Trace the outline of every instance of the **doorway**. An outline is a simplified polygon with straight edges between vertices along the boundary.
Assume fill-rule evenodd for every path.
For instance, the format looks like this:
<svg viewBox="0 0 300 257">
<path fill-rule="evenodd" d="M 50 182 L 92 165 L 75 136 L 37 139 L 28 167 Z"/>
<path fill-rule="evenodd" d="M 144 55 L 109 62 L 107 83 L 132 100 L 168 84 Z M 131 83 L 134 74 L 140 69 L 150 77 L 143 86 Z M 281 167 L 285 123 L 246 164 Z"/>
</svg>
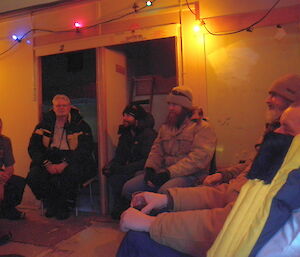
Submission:
<svg viewBox="0 0 300 257">
<path fill-rule="evenodd" d="M 87 123 L 91 126 L 95 143 L 97 143 L 97 132 L 96 83 L 96 49 L 89 49 L 87 50 L 79 51 L 61 54 L 50 55 L 41 57 L 42 83 L 42 113 L 48 111 L 52 106 L 51 99 L 57 94 L 64 94 L 69 96 L 73 105 L 79 109 L 81 114 Z"/>
<path fill-rule="evenodd" d="M 158 129 L 165 119 L 167 112 L 165 97 L 169 93 L 171 88 L 178 85 L 176 46 L 176 37 L 170 37 L 158 39 L 111 46 L 107 48 L 124 53 L 127 63 L 127 81 L 130 92 L 128 101 L 135 101 L 148 100 L 150 104 L 143 106 L 152 113 L 155 119 L 155 128 Z"/>
<path fill-rule="evenodd" d="M 95 154 L 96 161 L 98 156 L 97 152 L 98 144 L 97 107 L 96 86 L 96 49 L 87 49 L 87 50 L 44 56 L 41 57 L 41 71 L 42 75 L 41 79 L 42 83 L 42 114 L 48 111 L 52 108 L 52 100 L 55 95 L 60 94 L 66 94 L 71 100 L 72 105 L 78 108 L 83 118 L 91 127 L 93 135 Z M 95 194 L 99 195 L 99 184 L 95 181 L 88 187 L 82 189 L 77 201 L 77 206 L 79 210 L 88 212 L 93 211 L 98 211 L 98 205 L 91 205 L 90 196 L 90 189 Z M 98 204 L 98 201 L 93 201 L 94 204 Z"/>
</svg>

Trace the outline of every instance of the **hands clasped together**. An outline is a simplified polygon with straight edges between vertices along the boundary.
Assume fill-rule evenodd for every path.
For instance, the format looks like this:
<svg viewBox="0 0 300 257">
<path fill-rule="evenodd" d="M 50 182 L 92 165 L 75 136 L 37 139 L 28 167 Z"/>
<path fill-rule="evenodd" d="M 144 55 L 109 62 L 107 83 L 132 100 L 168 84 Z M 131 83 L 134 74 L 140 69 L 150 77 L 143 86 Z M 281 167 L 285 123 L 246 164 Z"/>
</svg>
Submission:
<svg viewBox="0 0 300 257">
<path fill-rule="evenodd" d="M 154 209 L 161 209 L 167 207 L 168 199 L 166 195 L 162 194 L 155 193 L 149 192 L 143 192 L 135 195 L 132 199 L 131 203 L 131 207 L 126 210 L 121 216 L 120 225 L 120 229 L 125 232 L 130 231 L 128 230 L 143 231 L 148 232 L 152 223 L 157 217 L 147 215 Z M 142 209 L 137 211 L 137 208 Z"/>
</svg>

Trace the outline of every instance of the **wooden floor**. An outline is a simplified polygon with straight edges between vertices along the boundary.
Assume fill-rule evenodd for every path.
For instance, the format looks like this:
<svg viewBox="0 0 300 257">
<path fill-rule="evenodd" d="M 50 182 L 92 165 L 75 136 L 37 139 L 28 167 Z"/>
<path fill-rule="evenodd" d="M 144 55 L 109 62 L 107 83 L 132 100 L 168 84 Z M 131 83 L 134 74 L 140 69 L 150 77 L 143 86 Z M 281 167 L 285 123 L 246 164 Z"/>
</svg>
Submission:
<svg viewBox="0 0 300 257">
<path fill-rule="evenodd" d="M 95 214 L 79 213 L 78 217 L 72 216 L 69 221 L 58 221 L 54 219 L 49 219 L 41 215 L 40 209 L 32 210 L 25 210 L 28 221 L 12 221 L 17 223 L 15 224 L 11 224 L 13 228 L 11 232 L 13 237 L 12 241 L 1 246 L 0 247 L 0 255 L 12 255 L 10 254 L 20 255 L 28 257 L 111 257 L 115 256 L 118 247 L 124 235 L 119 229 L 119 224 L 108 217 L 101 217 Z M 75 229 L 73 234 L 68 231 L 68 237 L 54 244 L 55 245 L 44 246 L 48 244 L 38 243 L 28 240 L 29 242 L 16 241 L 14 238 L 14 230 L 17 235 L 17 230 L 22 229 L 22 225 L 34 221 L 42 224 L 38 233 L 40 237 L 46 237 L 40 242 L 45 242 L 49 236 L 49 231 L 43 231 L 43 227 L 49 230 L 49 227 L 52 223 L 53 227 L 52 232 L 65 222 L 73 222 L 71 227 Z M 27 230 L 25 234 L 29 237 L 33 231 L 31 231 L 30 226 L 23 226 Z M 82 228 L 82 225 L 81 219 L 88 219 L 88 225 Z M 77 224 L 81 226 L 80 229 L 76 229 Z M 64 233 L 64 229 L 60 227 L 62 233 Z M 5 220 L 1 220 L 1 222 L 5 222 Z"/>
</svg>

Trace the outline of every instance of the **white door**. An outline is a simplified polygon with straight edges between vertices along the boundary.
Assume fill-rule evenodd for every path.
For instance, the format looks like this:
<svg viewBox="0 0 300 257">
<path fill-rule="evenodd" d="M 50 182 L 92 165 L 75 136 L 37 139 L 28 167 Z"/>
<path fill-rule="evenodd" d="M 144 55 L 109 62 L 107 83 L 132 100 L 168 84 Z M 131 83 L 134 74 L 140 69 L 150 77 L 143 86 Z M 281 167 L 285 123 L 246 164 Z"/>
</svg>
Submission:
<svg viewBox="0 0 300 257">
<path fill-rule="evenodd" d="M 99 163 L 100 169 L 110 160 L 113 158 L 116 145 L 118 141 L 118 128 L 122 121 L 122 114 L 123 110 L 128 103 L 129 95 L 129 90 L 127 80 L 127 73 L 126 56 L 121 52 L 120 52 L 103 47 L 98 49 L 98 90 L 98 120 L 99 124 L 98 133 L 98 141 L 100 145 L 99 150 Z M 101 208 L 103 213 L 107 213 L 106 193 L 104 180 L 101 173 Z"/>
</svg>

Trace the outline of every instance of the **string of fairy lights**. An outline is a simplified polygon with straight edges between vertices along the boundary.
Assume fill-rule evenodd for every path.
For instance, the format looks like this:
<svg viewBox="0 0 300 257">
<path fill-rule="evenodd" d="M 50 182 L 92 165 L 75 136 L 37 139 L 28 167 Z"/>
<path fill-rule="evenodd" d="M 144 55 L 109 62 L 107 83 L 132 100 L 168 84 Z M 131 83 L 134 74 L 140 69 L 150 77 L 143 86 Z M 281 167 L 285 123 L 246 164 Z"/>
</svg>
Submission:
<svg viewBox="0 0 300 257">
<path fill-rule="evenodd" d="M 137 13 L 142 11 L 147 8 L 152 6 L 157 0 L 150 1 L 144 1 L 144 5 L 140 7 L 135 1 L 132 7 L 132 10 L 126 13 L 116 17 L 104 20 L 88 26 L 83 26 L 79 21 L 75 21 L 71 29 L 65 30 L 53 30 L 47 29 L 33 28 L 29 30 L 22 35 L 18 37 L 16 34 L 12 35 L 12 38 L 15 42 L 4 51 L 0 52 L 0 56 L 8 52 L 15 47 L 25 39 L 29 34 L 37 32 L 60 33 L 77 33 L 81 31 L 90 29 L 97 26 L 119 20 L 123 18 Z M 208 33 L 215 36 L 221 36 L 234 34 L 239 33 L 245 31 L 252 32 L 255 26 L 263 21 L 272 11 L 280 2 L 282 0 L 276 0 L 274 4 L 267 11 L 262 17 L 248 26 L 238 30 L 226 32 L 218 33 L 213 32 L 207 27 L 206 22 L 207 18 L 203 18 L 199 19 L 199 26 L 198 30 L 200 30 L 200 27 L 204 27 L 207 32 Z M 193 15 L 197 16 L 196 12 L 190 7 L 190 3 L 186 0 L 186 5 L 190 11 Z"/>
<path fill-rule="evenodd" d="M 80 22 L 76 21 L 73 24 L 71 29 L 65 30 L 53 30 L 47 29 L 33 28 L 29 30 L 20 36 L 18 36 L 15 34 L 12 35 L 12 39 L 14 40 L 14 43 L 5 50 L 1 52 L 0 51 L 0 56 L 3 55 L 11 50 L 24 40 L 29 34 L 37 32 L 41 32 L 56 33 L 56 34 L 63 33 L 77 33 L 81 31 L 90 29 L 97 26 L 119 20 L 123 18 L 142 11 L 147 8 L 152 6 L 157 0 L 149 0 L 144 2 L 143 6 L 138 6 L 135 1 L 132 7 L 132 10 L 126 13 L 113 18 L 101 21 L 91 25 L 85 26 L 83 26 Z"/>
</svg>

